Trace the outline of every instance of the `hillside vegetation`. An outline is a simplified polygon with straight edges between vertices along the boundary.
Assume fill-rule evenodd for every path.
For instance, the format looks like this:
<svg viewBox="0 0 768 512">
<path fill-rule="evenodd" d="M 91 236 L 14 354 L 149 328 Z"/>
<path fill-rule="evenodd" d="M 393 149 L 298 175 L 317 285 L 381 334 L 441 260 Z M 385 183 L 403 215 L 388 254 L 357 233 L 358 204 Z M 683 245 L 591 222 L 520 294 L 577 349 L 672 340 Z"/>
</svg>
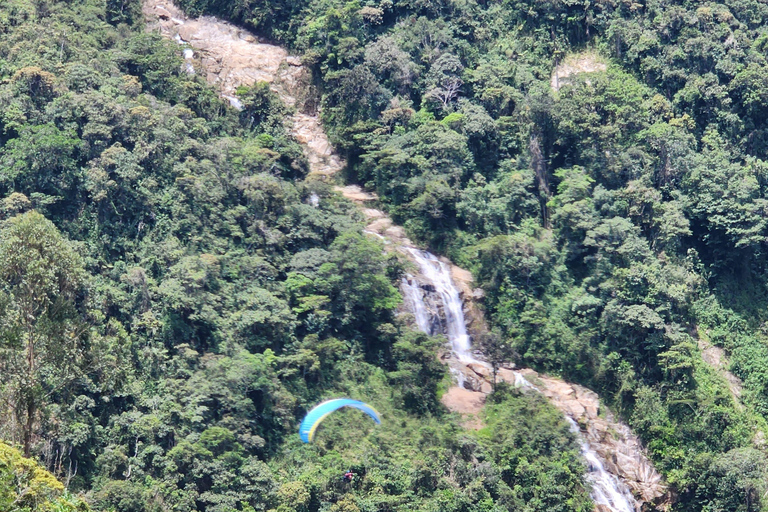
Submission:
<svg viewBox="0 0 768 512">
<path fill-rule="evenodd" d="M 182 73 L 180 46 L 143 31 L 139 2 L 126 0 L 9 0 L 0 4 L 0 437 L 15 447 L 0 449 L 0 510 L 71 510 L 86 506 L 60 495 L 63 488 L 87 501 L 93 510 L 115 512 L 204 511 L 416 511 L 591 511 L 579 447 L 561 415 L 541 398 L 506 391 L 495 394 L 485 430 L 469 434 L 440 405 L 437 397 L 447 384 L 447 372 L 434 356 L 443 340 L 411 331 L 394 313 L 401 300 L 397 287 L 404 264 L 383 254 L 383 246 L 364 237 L 361 213 L 322 182 L 306 183 L 307 165 L 299 145 L 284 130 L 285 109 L 265 85 L 239 91 L 244 110 L 236 111 L 199 77 Z M 373 403 L 384 419 L 380 428 L 355 411 L 342 411 L 325 421 L 312 445 L 301 444 L 296 427 L 308 408 L 324 398 L 346 395 Z M 59 483 L 20 454 L 36 459 L 63 483 Z M 340 478 L 350 469 L 357 475 L 350 485 Z M 25 494 L 24 477 L 37 492 Z"/>
<path fill-rule="evenodd" d="M 308 169 L 300 147 L 284 130 L 285 109 L 265 85 L 242 91 L 243 112 L 233 111 L 200 77 L 184 74 L 179 47 L 143 31 L 138 0 L 7 0 L 0 5 L 0 433 L 83 496 L 95 510 L 124 512 L 185 511 L 410 511 L 591 510 L 577 444 L 559 413 L 541 399 L 503 390 L 492 396 L 483 431 L 466 433 L 437 401 L 449 377 L 434 355 L 442 340 L 412 332 L 394 312 L 403 265 L 362 234 L 361 214 L 322 183 L 303 181 Z M 646 442 L 651 457 L 676 492 L 679 511 L 755 511 L 768 509 L 768 467 L 764 442 L 768 409 L 768 307 L 766 252 L 768 6 L 756 2 L 495 2 L 423 0 L 342 1 L 338 0 L 183 0 L 190 14 L 219 14 L 296 49 L 314 70 L 327 127 L 349 163 L 346 179 L 376 191 L 387 209 L 415 238 L 474 271 L 498 339 L 517 352 L 517 362 L 579 382 L 599 392 Z M 344 395 L 373 403 L 386 419 L 379 428 L 349 410 L 328 419 L 313 445 L 301 445 L 295 429 L 307 408 L 325 398 Z M 582 52 L 600 57 L 607 70 L 569 76 L 553 91 L 551 73 L 561 63 L 578 61 Z M 743 382 L 741 397 L 734 397 L 724 376 L 700 357 L 705 343 L 724 348 L 730 370 Z M 0 456 L 0 500 L 17 500 L 16 489 Z M 44 510 L 62 488 L 46 479 L 53 493 L 27 507 Z M 340 479 L 349 468 L 358 475 L 350 486 Z"/>
<path fill-rule="evenodd" d="M 562 375 L 598 390 L 644 439 L 657 466 L 678 491 L 677 510 L 756 510 L 766 508 L 765 418 L 768 413 L 768 367 L 766 226 L 768 87 L 768 6 L 751 0 L 717 2 L 655 1 L 487 2 L 479 0 L 263 1 L 181 0 L 188 12 L 219 14 L 293 47 L 313 69 L 323 96 L 323 117 L 349 162 L 348 179 L 377 192 L 395 219 L 435 250 L 472 269 L 486 293 L 487 311 L 500 336 L 516 350 L 521 364 Z M 728 368 L 744 383 L 741 397 L 734 397 L 722 373 L 701 360 L 700 347 L 712 344 L 726 350 Z M 550 80 L 557 65 L 582 61 L 590 55 L 606 64 L 606 70 L 568 76 L 554 92 Z"/>
</svg>

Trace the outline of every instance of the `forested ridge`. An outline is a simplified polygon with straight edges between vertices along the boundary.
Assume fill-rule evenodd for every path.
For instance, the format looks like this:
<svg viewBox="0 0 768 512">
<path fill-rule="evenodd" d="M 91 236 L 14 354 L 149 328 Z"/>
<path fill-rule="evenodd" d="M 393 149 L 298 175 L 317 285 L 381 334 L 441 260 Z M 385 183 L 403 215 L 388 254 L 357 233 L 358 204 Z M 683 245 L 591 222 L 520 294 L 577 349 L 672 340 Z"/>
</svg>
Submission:
<svg viewBox="0 0 768 512">
<path fill-rule="evenodd" d="M 562 416 L 541 397 L 499 387 L 484 410 L 484 429 L 469 433 L 437 400 L 451 378 L 435 356 L 443 340 L 412 331 L 405 316 L 395 315 L 405 263 L 363 234 L 363 216 L 322 181 L 311 179 L 301 148 L 283 126 L 288 110 L 263 83 L 238 92 L 244 110 L 234 110 L 201 77 L 184 73 L 180 46 L 145 32 L 138 0 L 5 0 L 0 9 L 0 436 L 19 449 L 0 447 L 0 510 L 207 511 L 409 511 L 592 510 L 578 445 Z M 755 511 L 767 508 L 768 351 L 766 273 L 766 36 L 763 3 L 499 2 L 416 0 L 181 1 L 188 13 L 220 15 L 294 49 L 313 70 L 326 127 L 349 163 L 345 179 L 377 192 L 385 209 L 416 239 L 473 271 L 483 291 L 492 338 L 514 350 L 517 362 L 594 388 L 639 434 L 676 495 L 675 511 Z M 295 429 L 308 407 L 334 396 L 349 396 L 373 404 L 386 420 L 376 428 L 354 411 L 342 411 L 327 419 L 313 444 L 301 445 Z M 724 347 L 730 369 L 743 383 L 736 397 L 720 371 L 702 359 L 701 346 Z M 39 491 L 27 498 L 23 454 L 35 458 L 69 489 L 40 473 Z M 577 66 L 581 58 L 607 68 L 550 82 L 555 66 Z M 349 469 L 358 476 L 350 485 L 339 478 Z"/>
</svg>

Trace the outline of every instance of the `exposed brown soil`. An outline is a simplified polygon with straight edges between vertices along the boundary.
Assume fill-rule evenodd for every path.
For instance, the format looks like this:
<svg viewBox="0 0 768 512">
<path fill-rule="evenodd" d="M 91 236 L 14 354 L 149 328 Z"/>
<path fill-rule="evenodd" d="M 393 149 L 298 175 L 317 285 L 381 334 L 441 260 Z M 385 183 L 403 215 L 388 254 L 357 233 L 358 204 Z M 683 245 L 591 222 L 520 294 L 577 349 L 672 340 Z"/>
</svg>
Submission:
<svg viewBox="0 0 768 512">
<path fill-rule="evenodd" d="M 441 401 L 450 411 L 458 413 L 463 416 L 462 424 L 466 429 L 479 430 L 483 427 L 483 423 L 479 416 L 484 406 L 486 398 L 486 393 L 470 390 L 456 386 L 453 386 L 441 397 Z"/>
<path fill-rule="evenodd" d="M 607 67 L 598 54 L 590 52 L 567 56 L 564 61 L 557 66 L 552 75 L 551 80 L 551 87 L 556 91 L 569 82 L 568 78 L 580 73 L 588 73 L 601 71 L 605 71 Z"/>
</svg>

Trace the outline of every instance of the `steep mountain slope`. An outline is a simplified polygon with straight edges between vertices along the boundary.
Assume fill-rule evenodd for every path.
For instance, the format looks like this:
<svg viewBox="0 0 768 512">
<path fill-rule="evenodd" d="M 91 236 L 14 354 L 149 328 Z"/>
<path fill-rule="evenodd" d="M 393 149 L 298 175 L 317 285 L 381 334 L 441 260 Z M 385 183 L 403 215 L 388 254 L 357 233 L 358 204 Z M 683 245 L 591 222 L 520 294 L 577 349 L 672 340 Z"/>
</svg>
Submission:
<svg viewBox="0 0 768 512">
<path fill-rule="evenodd" d="M 480 431 L 464 431 L 438 400 L 449 384 L 445 368 L 433 358 L 443 341 L 412 330 L 408 315 L 396 315 L 404 277 L 427 311 L 456 310 L 458 293 L 436 300 L 406 261 L 381 252 L 388 245 L 366 231 L 418 242 L 472 271 L 476 281 L 463 292 L 482 301 L 490 332 L 479 340 L 494 363 L 510 360 L 593 388 L 645 443 L 650 457 L 678 497 L 675 510 L 755 511 L 765 507 L 767 391 L 765 165 L 765 7 L 758 2 L 697 3 L 541 2 L 278 0 L 180 0 L 189 12 L 222 14 L 286 44 L 302 61 L 284 58 L 283 72 L 312 69 L 309 94 L 293 98 L 310 119 L 319 101 L 326 132 L 344 159 L 349 198 L 377 197 L 364 213 L 333 191 L 332 176 L 306 178 L 312 165 L 338 170 L 328 143 L 310 135 L 323 143 L 308 154 L 284 121 L 293 113 L 267 84 L 241 89 L 224 101 L 195 68 L 195 52 L 145 32 L 138 0 L 11 1 L 0 4 L 0 436 L 21 446 L 100 509 L 120 512 L 268 510 L 580 511 L 592 508 L 579 441 L 563 414 L 542 396 L 502 386 L 487 398 Z M 327 419 L 313 445 L 299 445 L 294 428 L 309 405 L 338 394 L 365 399 L 392 420 L 375 429 L 350 412 Z M 607 67 L 571 75 L 553 92 L 552 72 L 586 50 Z M 455 288 L 444 260 L 418 253 L 442 274 L 431 279 L 435 289 Z M 488 391 L 485 361 L 463 378 Z M 474 358 L 454 324 L 456 353 Z M 338 476 L 352 468 L 358 477 L 348 487 Z M 741 381 L 741 394 L 727 381 L 725 369 Z M 728 359 L 712 359 L 713 345 Z"/>
<path fill-rule="evenodd" d="M 267 82 L 288 107 L 297 107 L 296 98 L 308 98 L 308 71 L 299 65 L 298 57 L 289 57 L 285 50 L 270 44 L 259 43 L 252 34 L 212 17 L 190 19 L 168 0 L 144 0 L 143 10 L 148 19 L 150 30 L 157 26 L 165 37 L 193 47 L 187 59 L 193 61 L 211 84 L 219 87 L 221 94 L 239 106 L 239 102 L 233 97 L 239 87 L 248 87 L 257 82 Z M 658 475 L 646 458 L 638 441 L 625 426 L 598 418 L 598 400 L 596 395 L 580 391 L 577 400 L 571 398 L 574 389 L 550 379 L 543 392 L 568 416 L 584 424 L 590 440 L 604 461 L 610 460 L 609 471 L 630 484 L 642 504 L 653 502 L 664 494 L 665 490 Z M 286 120 L 286 125 L 304 148 L 311 170 L 306 180 L 311 182 L 314 177 L 330 178 L 343 167 L 329 144 L 316 112 L 311 111 L 293 115 Z M 368 205 L 378 198 L 356 187 L 336 187 L 342 195 L 360 205 L 363 213 L 371 222 L 365 230 L 381 238 L 388 248 L 418 264 L 411 251 L 413 244 L 385 213 Z M 465 289 L 466 307 L 475 310 L 474 333 L 477 339 L 486 330 L 481 312 L 477 310 Z M 463 373 L 474 374 L 461 360 L 449 357 L 449 364 Z M 471 275 L 447 261 L 453 275 L 462 275 L 471 282 Z M 489 377 L 488 370 L 476 365 L 482 383 Z M 418 273 L 412 278 L 433 285 Z M 434 305 L 442 309 L 446 307 L 438 298 Z M 508 380 L 514 386 L 516 378 L 512 374 Z M 501 372 L 500 377 L 504 381 L 506 374 Z M 482 386 L 475 384 L 479 393 Z M 622 433 L 615 436 L 610 431 Z"/>
<path fill-rule="evenodd" d="M 768 12 L 760 2 L 556 2 L 404 0 L 375 2 L 246 0 L 235 3 L 199 0 L 179 0 L 189 12 L 216 14 L 242 23 L 293 48 L 312 69 L 320 92 L 326 129 L 348 163 L 347 179 L 375 192 L 383 209 L 415 239 L 472 271 L 485 293 L 486 314 L 496 339 L 517 353 L 517 362 L 584 384 L 599 392 L 645 442 L 653 461 L 679 493 L 679 510 L 761 508 L 765 482 L 766 364 L 766 225 L 763 213 L 767 196 L 764 95 L 766 68 L 764 27 Z M 725 368 L 711 366 L 709 344 L 724 349 L 731 373 L 743 382 L 743 392 L 736 400 Z M 551 80 L 560 69 L 570 76 L 553 91 Z M 698 332 L 708 336 L 699 347 Z"/>
<path fill-rule="evenodd" d="M 364 234 L 364 216 L 321 179 L 303 180 L 311 172 L 303 148 L 285 127 L 286 106 L 274 92 L 260 84 L 237 92 L 238 112 L 186 64 L 178 44 L 144 32 L 138 3 L 89 0 L 43 3 L 17 0 L 0 4 L 0 329 L 0 436 L 20 446 L 99 510 L 122 512 L 269 510 L 390 510 L 587 509 L 591 507 L 577 440 L 560 413 L 541 398 L 510 392 L 493 395 L 499 409 L 482 434 L 466 434 L 438 402 L 447 371 L 434 357 L 441 340 L 410 329 L 404 317 L 395 316 L 404 263 L 383 254 L 383 244 Z M 295 430 L 307 408 L 329 396 L 348 395 L 374 404 L 386 420 L 377 428 L 346 410 L 326 419 L 312 445 L 301 445 Z M 351 486 L 339 477 L 351 469 L 356 475 Z"/>
</svg>

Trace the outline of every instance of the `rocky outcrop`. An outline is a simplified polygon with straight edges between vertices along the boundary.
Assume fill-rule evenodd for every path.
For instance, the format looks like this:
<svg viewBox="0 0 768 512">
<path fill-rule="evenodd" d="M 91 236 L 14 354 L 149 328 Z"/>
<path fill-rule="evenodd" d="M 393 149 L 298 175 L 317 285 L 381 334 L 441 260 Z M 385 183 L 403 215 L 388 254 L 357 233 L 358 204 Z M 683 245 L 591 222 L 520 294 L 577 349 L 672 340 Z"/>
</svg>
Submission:
<svg viewBox="0 0 768 512">
<path fill-rule="evenodd" d="M 605 407 L 600 402 L 598 395 L 585 387 L 540 374 L 532 370 L 506 367 L 498 369 L 497 380 L 507 382 L 517 387 L 528 388 L 541 393 L 565 415 L 575 421 L 588 445 L 600 457 L 607 471 L 619 477 L 631 490 L 633 495 L 647 508 L 666 510 L 673 500 L 669 490 L 647 456 L 639 439 Z M 471 387 L 470 393 L 449 393 L 452 400 L 448 407 L 459 413 L 478 412 L 470 406 L 479 403 L 482 397 L 490 391 L 492 378 L 491 368 L 486 364 L 474 363 L 466 365 L 465 386 Z M 462 398 L 468 405 L 462 404 L 458 407 L 451 407 Z"/>
<path fill-rule="evenodd" d="M 702 359 L 709 365 L 725 378 L 734 401 L 739 408 L 743 408 L 741 401 L 742 389 L 743 384 L 740 379 L 728 370 L 729 366 L 727 357 L 725 353 L 724 349 L 711 344 L 708 339 L 708 332 L 699 332 L 697 339 L 698 346 L 701 351 Z"/>
<path fill-rule="evenodd" d="M 310 167 L 310 173 L 321 179 L 328 179 L 344 167 L 344 163 L 334 151 L 322 127 L 318 113 L 314 108 L 316 101 L 312 92 L 310 72 L 302 65 L 299 57 L 289 55 L 287 51 L 281 47 L 260 42 L 256 36 L 232 24 L 207 16 L 195 19 L 189 18 L 169 0 L 144 0 L 143 11 L 149 30 L 158 30 L 165 36 L 189 47 L 193 51 L 185 53 L 188 71 L 204 73 L 208 82 L 219 87 L 221 95 L 229 100 L 235 108 L 241 108 L 235 92 L 239 86 L 251 86 L 257 82 L 267 82 L 286 105 L 297 110 L 286 120 L 290 132 L 302 145 Z"/>
<path fill-rule="evenodd" d="M 464 428 L 475 430 L 479 430 L 484 426 L 479 416 L 485 404 L 486 394 L 461 387 L 456 386 L 450 388 L 441 398 L 441 402 L 450 410 L 461 414 L 463 419 L 462 424 Z"/>
<path fill-rule="evenodd" d="M 468 270 L 460 268 L 445 258 L 445 262 L 451 265 L 451 272 L 453 281 L 457 288 L 464 303 L 464 315 L 468 330 L 473 339 L 478 339 L 480 336 L 488 331 L 484 315 L 482 304 L 485 294 L 481 288 L 475 288 L 473 276 Z"/>
<path fill-rule="evenodd" d="M 558 91 L 561 86 L 571 83 L 569 78 L 581 73 L 589 73 L 602 71 L 606 71 L 607 66 L 602 57 L 595 53 L 590 51 L 581 53 L 569 55 L 562 62 L 558 64 L 554 70 L 550 81 L 552 89 Z"/>
</svg>

